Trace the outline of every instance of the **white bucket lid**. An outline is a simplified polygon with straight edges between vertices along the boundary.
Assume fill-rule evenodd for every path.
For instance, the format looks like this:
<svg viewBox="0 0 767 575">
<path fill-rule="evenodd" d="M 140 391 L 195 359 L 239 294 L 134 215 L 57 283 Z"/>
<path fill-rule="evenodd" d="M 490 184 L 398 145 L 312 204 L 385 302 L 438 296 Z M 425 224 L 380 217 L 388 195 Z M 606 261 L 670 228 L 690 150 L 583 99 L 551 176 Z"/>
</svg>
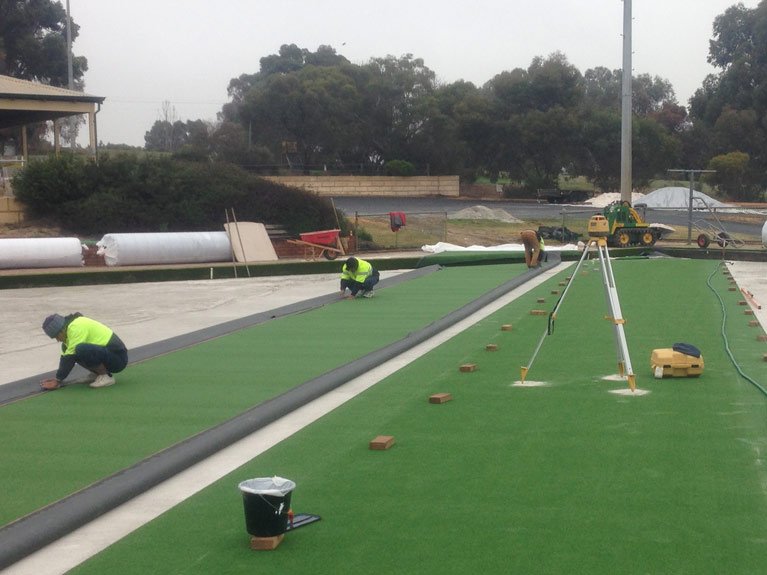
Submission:
<svg viewBox="0 0 767 575">
<path fill-rule="evenodd" d="M 276 476 L 272 477 L 247 479 L 238 484 L 240 491 L 254 494 L 278 496 L 285 496 L 296 488 L 296 484 L 291 480 Z"/>
</svg>

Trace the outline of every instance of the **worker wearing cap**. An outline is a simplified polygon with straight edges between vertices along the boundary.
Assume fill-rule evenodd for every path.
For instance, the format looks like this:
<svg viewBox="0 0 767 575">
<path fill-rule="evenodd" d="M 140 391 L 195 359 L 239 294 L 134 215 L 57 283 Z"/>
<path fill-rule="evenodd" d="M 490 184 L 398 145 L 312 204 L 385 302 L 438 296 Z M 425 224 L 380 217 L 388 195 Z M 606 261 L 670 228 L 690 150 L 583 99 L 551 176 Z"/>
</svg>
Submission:
<svg viewBox="0 0 767 575">
<path fill-rule="evenodd" d="M 342 268 L 340 290 L 341 297 L 346 298 L 355 298 L 359 292 L 365 298 L 373 297 L 373 287 L 379 282 L 379 272 L 368 262 L 359 258 L 349 257 Z M 345 294 L 348 288 L 350 295 Z"/>
<path fill-rule="evenodd" d="M 109 386 L 115 383 L 113 373 L 122 371 L 128 363 L 127 349 L 118 336 L 110 328 L 77 312 L 65 317 L 58 314 L 53 314 L 45 318 L 42 326 L 45 333 L 51 338 L 61 342 L 62 352 L 55 378 L 43 380 L 40 386 L 47 390 L 57 389 L 77 363 L 91 372 L 76 383 L 89 383 L 90 387 L 96 388 Z"/>
<path fill-rule="evenodd" d="M 539 259 L 542 252 L 542 239 L 538 232 L 531 229 L 520 231 L 520 237 L 524 246 L 525 256 L 525 260 L 528 268 L 534 268 L 540 265 Z"/>
</svg>

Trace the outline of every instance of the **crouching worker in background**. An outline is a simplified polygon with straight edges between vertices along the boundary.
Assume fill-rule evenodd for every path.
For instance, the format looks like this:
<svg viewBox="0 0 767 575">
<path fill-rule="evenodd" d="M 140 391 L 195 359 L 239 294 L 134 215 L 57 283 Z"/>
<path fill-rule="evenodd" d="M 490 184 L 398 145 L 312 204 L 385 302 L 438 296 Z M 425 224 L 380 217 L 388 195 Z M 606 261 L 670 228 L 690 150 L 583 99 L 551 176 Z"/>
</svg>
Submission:
<svg viewBox="0 0 767 575">
<path fill-rule="evenodd" d="M 524 247 L 525 257 L 526 264 L 528 268 L 534 268 L 539 267 L 545 252 L 542 237 L 537 231 L 529 229 L 520 232 L 520 237 Z"/>
<path fill-rule="evenodd" d="M 87 376 L 72 383 L 89 383 L 90 387 L 96 388 L 109 386 L 115 383 L 113 373 L 122 371 L 128 363 L 127 349 L 118 336 L 108 327 L 79 313 L 75 313 L 65 317 L 55 314 L 48 316 L 43 323 L 43 330 L 51 338 L 61 342 L 62 352 L 55 378 L 41 381 L 41 388 L 48 390 L 57 389 L 77 363 L 90 372 Z"/>
<path fill-rule="evenodd" d="M 368 298 L 373 296 L 373 287 L 379 282 L 379 273 L 369 262 L 355 257 L 350 257 L 342 267 L 340 290 L 340 294 L 342 298 L 355 298 L 359 292 L 364 297 Z M 350 295 L 345 295 L 348 288 Z"/>
</svg>

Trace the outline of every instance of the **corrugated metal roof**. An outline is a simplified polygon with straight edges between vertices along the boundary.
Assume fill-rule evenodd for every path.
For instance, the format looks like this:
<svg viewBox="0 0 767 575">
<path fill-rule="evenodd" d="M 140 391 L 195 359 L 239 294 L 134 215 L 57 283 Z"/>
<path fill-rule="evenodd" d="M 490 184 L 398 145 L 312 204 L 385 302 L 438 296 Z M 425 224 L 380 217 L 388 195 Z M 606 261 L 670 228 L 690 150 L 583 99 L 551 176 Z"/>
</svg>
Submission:
<svg viewBox="0 0 767 575">
<path fill-rule="evenodd" d="M 104 97 L 95 96 L 75 91 L 20 79 L 8 76 L 0 75 L 0 97 L 11 98 L 16 97 L 20 98 L 41 99 L 71 100 L 99 102 L 104 100 Z"/>
</svg>

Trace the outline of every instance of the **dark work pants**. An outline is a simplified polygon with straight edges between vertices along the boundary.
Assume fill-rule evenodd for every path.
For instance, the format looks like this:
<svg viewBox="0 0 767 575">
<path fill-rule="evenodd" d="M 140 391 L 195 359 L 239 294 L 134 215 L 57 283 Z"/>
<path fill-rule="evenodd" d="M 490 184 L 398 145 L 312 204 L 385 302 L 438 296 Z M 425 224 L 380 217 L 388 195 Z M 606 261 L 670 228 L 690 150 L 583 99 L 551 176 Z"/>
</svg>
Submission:
<svg viewBox="0 0 767 575">
<path fill-rule="evenodd" d="M 349 289 L 352 295 L 356 295 L 360 290 L 369 291 L 379 282 L 380 276 L 379 272 L 376 270 L 363 282 L 358 282 L 351 280 L 341 279 L 341 289 Z"/>
<path fill-rule="evenodd" d="M 99 366 L 103 364 L 109 373 L 116 373 L 122 371 L 126 366 L 128 362 L 128 357 L 127 350 L 114 351 L 102 346 L 83 343 L 78 345 L 75 350 L 75 362 L 91 371 Z"/>
</svg>

